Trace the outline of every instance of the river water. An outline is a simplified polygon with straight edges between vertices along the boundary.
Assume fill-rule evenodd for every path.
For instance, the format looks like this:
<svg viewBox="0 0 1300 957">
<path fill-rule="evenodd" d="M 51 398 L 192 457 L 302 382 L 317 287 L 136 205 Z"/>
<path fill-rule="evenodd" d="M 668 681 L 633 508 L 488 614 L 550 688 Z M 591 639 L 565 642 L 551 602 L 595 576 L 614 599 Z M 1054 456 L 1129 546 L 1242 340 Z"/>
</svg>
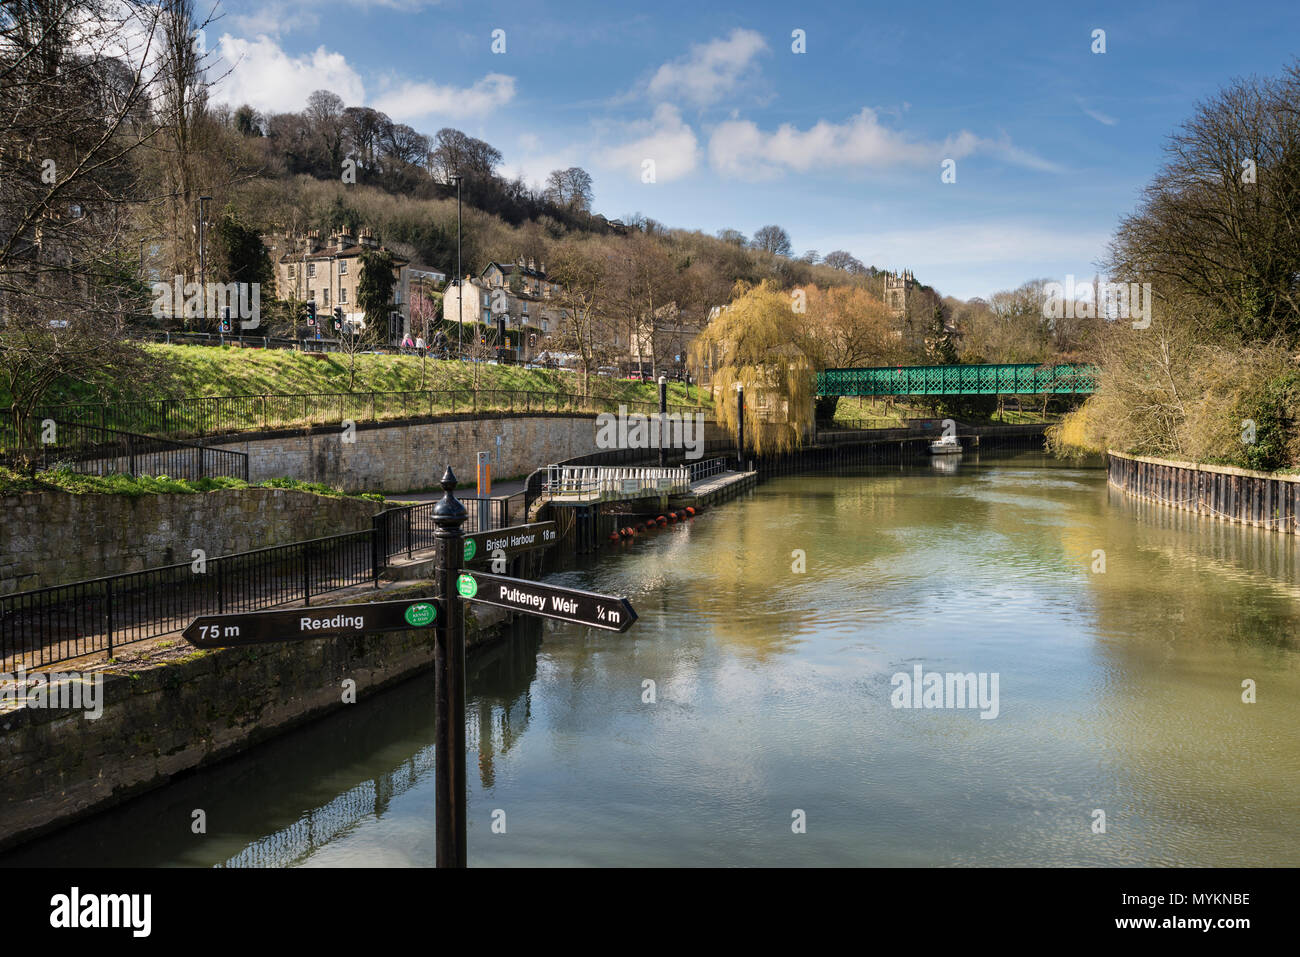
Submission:
<svg viewBox="0 0 1300 957">
<path fill-rule="evenodd" d="M 469 663 L 470 865 L 1300 865 L 1300 657 L 1297 653 L 1300 583 L 1295 539 L 1208 521 L 1127 500 L 1108 489 L 1101 469 L 1070 467 L 1030 454 L 778 478 L 693 520 L 612 548 L 553 574 L 554 583 L 629 596 L 641 619 L 624 636 L 553 623 L 532 625 Z M 431 866 L 434 860 L 432 677 L 426 676 L 10 854 L 2 863 L 234 866 Z M 983 707 L 895 707 L 919 665 L 922 674 L 974 674 L 987 693 Z M 193 810 L 206 813 L 207 834 L 192 834 Z"/>
</svg>

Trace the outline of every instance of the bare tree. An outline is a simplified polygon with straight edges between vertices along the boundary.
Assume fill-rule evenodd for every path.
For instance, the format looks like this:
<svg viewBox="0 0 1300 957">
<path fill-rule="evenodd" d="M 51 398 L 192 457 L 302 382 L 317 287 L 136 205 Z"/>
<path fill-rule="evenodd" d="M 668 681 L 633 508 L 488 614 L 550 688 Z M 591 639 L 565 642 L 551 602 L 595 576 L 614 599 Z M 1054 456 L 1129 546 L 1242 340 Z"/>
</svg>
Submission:
<svg viewBox="0 0 1300 957">
<path fill-rule="evenodd" d="M 161 35 L 170 30 L 169 9 L 141 3 L 93 0 L 20 0 L 0 6 L 0 384 L 10 394 L 11 418 L 22 444 L 32 444 L 31 416 L 57 387 L 79 382 L 99 389 L 148 375 L 141 351 L 123 338 L 127 321 L 148 301 L 138 277 L 127 206 L 138 197 L 139 183 L 131 155 L 158 132 L 170 102 L 163 100 L 163 116 L 152 121 L 147 108 L 150 88 L 165 83 L 175 62 L 156 55 Z"/>
<path fill-rule="evenodd" d="M 561 285 L 556 296 L 557 304 L 561 307 L 560 332 L 553 336 L 563 348 L 574 351 L 578 355 L 583 377 L 583 395 L 589 394 L 590 374 L 600 349 L 609 337 L 607 280 L 609 267 L 605 259 L 584 244 L 570 241 L 560 245 L 552 252 L 548 272 Z"/>
<path fill-rule="evenodd" d="M 836 250 L 827 254 L 822 261 L 825 265 L 854 274 L 862 274 L 867 271 L 863 263 L 846 250 Z"/>
<path fill-rule="evenodd" d="M 1278 337 L 1292 343 L 1300 338 L 1300 69 L 1297 63 L 1282 78 L 1238 80 L 1206 101 L 1168 141 L 1166 163 L 1146 190 L 1140 209 L 1124 220 L 1111 247 L 1108 269 L 1118 280 L 1150 280 L 1155 297 L 1167 300 L 1185 293 L 1211 308 L 1206 316 L 1212 332 L 1232 334 L 1258 343 Z"/>
<path fill-rule="evenodd" d="M 592 179 L 586 171 L 577 167 L 571 167 L 567 169 L 552 171 L 547 178 L 544 193 L 547 199 L 559 206 L 581 211 L 589 211 L 593 202 Z"/>
<path fill-rule="evenodd" d="M 776 255 L 789 257 L 792 252 L 792 245 L 788 233 L 781 227 L 777 225 L 766 225 L 756 231 L 750 243 L 751 248 L 765 251 Z"/>
</svg>

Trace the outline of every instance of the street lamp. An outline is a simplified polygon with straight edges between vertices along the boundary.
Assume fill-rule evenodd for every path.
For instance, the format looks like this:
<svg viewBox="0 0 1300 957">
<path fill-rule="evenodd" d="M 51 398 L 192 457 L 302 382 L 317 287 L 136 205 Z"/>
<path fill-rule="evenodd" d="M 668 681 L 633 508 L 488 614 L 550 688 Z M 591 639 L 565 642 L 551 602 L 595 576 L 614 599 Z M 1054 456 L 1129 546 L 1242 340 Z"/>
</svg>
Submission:
<svg viewBox="0 0 1300 957">
<path fill-rule="evenodd" d="M 665 445 L 665 433 L 667 429 L 667 376 L 661 374 L 658 380 L 660 422 L 659 455 L 659 464 L 660 468 L 667 467 L 667 449 Z"/>
<path fill-rule="evenodd" d="M 206 329 L 206 302 L 207 296 L 205 258 L 206 217 L 204 204 L 212 200 L 212 196 L 199 196 L 199 219 L 198 230 L 199 252 L 200 294 L 203 307 L 203 324 Z"/>
<path fill-rule="evenodd" d="M 461 202 L 461 185 L 462 177 L 459 173 L 454 176 L 457 190 L 457 271 L 458 303 L 458 359 L 463 359 L 463 299 L 464 295 L 462 261 L 462 225 Z"/>
</svg>

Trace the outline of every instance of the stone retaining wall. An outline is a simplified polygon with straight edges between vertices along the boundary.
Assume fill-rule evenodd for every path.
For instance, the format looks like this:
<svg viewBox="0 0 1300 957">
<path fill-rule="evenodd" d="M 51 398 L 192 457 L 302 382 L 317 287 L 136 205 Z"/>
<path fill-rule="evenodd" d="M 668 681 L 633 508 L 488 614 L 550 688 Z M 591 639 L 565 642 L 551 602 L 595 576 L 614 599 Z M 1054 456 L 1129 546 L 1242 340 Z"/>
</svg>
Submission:
<svg viewBox="0 0 1300 957">
<path fill-rule="evenodd" d="M 288 489 L 233 489 L 191 494 L 147 494 L 136 497 L 107 494 L 70 494 L 59 490 L 0 495 L 0 595 L 159 566 L 191 561 L 193 549 L 203 549 L 207 558 L 369 528 L 372 515 L 384 507 L 381 503 L 360 499 L 334 498 Z"/>
</svg>

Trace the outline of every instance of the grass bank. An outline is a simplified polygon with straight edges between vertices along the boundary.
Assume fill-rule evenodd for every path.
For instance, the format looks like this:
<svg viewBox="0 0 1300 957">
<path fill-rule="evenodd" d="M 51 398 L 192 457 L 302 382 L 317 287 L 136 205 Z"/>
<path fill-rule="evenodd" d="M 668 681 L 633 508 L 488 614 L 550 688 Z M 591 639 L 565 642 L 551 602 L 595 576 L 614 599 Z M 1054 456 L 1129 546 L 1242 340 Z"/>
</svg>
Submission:
<svg viewBox="0 0 1300 957">
<path fill-rule="evenodd" d="M 476 381 L 474 363 L 389 355 L 356 355 L 353 377 L 348 356 L 234 347 L 148 345 L 144 347 L 156 365 L 156 376 L 144 381 L 114 382 L 96 387 L 76 382 L 65 382 L 50 393 L 46 405 L 210 396 L 447 390 L 478 390 L 581 394 L 582 376 L 571 371 L 526 369 L 518 366 L 479 364 Z M 644 402 L 657 400 L 657 387 L 653 384 L 595 376 L 590 379 L 592 396 L 609 399 Z M 712 405 L 708 394 L 693 386 L 688 397 L 684 384 L 669 383 L 670 403 Z M 0 392 L 0 403 L 7 405 L 10 397 Z"/>
</svg>

